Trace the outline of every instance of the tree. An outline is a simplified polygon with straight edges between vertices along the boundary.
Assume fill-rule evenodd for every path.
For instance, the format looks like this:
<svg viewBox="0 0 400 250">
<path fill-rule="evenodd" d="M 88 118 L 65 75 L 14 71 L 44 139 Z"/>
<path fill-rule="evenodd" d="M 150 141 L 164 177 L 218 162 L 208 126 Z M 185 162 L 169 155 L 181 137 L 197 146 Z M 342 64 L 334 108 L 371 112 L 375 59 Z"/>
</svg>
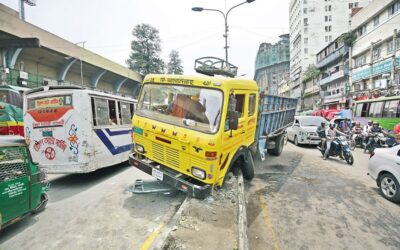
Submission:
<svg viewBox="0 0 400 250">
<path fill-rule="evenodd" d="M 127 61 L 129 68 L 138 72 L 143 75 L 151 73 L 163 73 L 164 69 L 164 61 L 160 58 L 161 48 L 161 40 L 159 36 L 159 31 L 155 28 L 147 24 L 139 24 L 135 26 L 132 32 L 134 39 L 131 43 L 131 52 Z"/>
<path fill-rule="evenodd" d="M 183 70 L 182 61 L 179 57 L 179 52 L 175 50 L 172 50 L 169 55 L 169 61 L 167 65 L 167 73 L 170 74 L 183 74 Z"/>
</svg>

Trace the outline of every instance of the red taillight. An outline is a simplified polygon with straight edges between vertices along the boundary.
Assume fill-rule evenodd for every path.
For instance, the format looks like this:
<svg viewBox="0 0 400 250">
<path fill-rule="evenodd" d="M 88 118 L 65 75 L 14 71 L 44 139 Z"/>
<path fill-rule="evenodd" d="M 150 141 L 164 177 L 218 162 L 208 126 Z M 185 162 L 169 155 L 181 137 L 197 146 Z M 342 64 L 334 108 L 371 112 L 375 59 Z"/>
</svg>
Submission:
<svg viewBox="0 0 400 250">
<path fill-rule="evenodd" d="M 372 158 L 375 154 L 374 150 L 373 152 L 370 153 L 370 158 Z"/>
</svg>

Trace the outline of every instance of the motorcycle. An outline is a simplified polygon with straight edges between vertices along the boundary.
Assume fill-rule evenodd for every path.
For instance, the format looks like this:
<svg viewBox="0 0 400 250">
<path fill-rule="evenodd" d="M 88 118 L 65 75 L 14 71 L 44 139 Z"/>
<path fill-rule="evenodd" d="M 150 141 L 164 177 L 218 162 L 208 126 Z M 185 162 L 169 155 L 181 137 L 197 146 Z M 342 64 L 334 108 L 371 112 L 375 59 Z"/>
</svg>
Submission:
<svg viewBox="0 0 400 250">
<path fill-rule="evenodd" d="M 339 136 L 332 141 L 331 146 L 328 157 L 338 157 L 342 156 L 343 158 L 349 165 L 353 165 L 354 161 L 354 158 L 352 154 L 350 149 L 349 144 L 345 136 Z M 322 155 L 324 155 L 326 149 L 321 149 L 323 148 L 319 147 L 318 148 Z"/>
<path fill-rule="evenodd" d="M 357 148 L 357 146 L 361 148 L 362 148 L 364 144 L 364 140 L 365 140 L 363 135 L 361 134 L 357 134 L 354 140 L 355 141 L 355 145 Z"/>
<path fill-rule="evenodd" d="M 372 133 L 374 134 L 370 135 L 370 140 L 372 137 L 372 140 L 370 144 L 368 146 L 368 141 L 365 145 L 365 150 L 366 150 L 370 153 L 372 153 L 375 149 L 376 148 L 388 148 L 389 146 L 387 143 L 388 138 L 382 133 Z"/>
</svg>

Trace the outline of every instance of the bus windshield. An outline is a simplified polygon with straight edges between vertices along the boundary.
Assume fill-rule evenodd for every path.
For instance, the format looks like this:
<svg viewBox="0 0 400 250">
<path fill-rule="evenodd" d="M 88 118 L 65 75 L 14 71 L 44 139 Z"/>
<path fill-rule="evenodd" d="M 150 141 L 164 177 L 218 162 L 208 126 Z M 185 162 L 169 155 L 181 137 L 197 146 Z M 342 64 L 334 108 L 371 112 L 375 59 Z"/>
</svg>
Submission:
<svg viewBox="0 0 400 250">
<path fill-rule="evenodd" d="M 144 84 L 136 113 L 136 114 L 145 117 L 153 119 L 170 124 L 188 128 L 207 133 L 216 133 L 219 127 L 222 108 L 223 95 L 221 91 L 213 89 L 192 87 L 188 86 L 157 84 Z"/>
</svg>

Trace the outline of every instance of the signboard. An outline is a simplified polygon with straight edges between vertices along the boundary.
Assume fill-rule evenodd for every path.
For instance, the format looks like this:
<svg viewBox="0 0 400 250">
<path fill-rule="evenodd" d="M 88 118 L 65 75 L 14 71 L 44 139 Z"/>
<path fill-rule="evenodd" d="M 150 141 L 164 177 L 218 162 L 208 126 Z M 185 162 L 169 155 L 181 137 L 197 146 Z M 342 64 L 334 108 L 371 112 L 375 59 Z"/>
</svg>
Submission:
<svg viewBox="0 0 400 250">
<path fill-rule="evenodd" d="M 356 81 L 363 79 L 368 78 L 370 73 L 370 68 L 368 67 L 369 68 L 365 68 L 360 70 L 354 71 L 353 69 L 352 76 L 352 80 L 353 82 Z"/>
<path fill-rule="evenodd" d="M 392 68 L 392 60 L 391 58 L 384 61 L 373 65 L 372 72 L 373 75 L 381 74 L 383 73 L 390 72 Z"/>
<path fill-rule="evenodd" d="M 71 106 L 72 104 L 72 97 L 70 96 L 53 96 L 55 97 L 51 97 L 39 99 L 34 100 L 34 108 L 38 109 L 43 108 L 54 108 L 58 107 Z"/>
<path fill-rule="evenodd" d="M 39 48 L 40 46 L 40 42 L 38 38 L 17 38 L 15 39 L 0 39 L 0 48 Z"/>
</svg>

